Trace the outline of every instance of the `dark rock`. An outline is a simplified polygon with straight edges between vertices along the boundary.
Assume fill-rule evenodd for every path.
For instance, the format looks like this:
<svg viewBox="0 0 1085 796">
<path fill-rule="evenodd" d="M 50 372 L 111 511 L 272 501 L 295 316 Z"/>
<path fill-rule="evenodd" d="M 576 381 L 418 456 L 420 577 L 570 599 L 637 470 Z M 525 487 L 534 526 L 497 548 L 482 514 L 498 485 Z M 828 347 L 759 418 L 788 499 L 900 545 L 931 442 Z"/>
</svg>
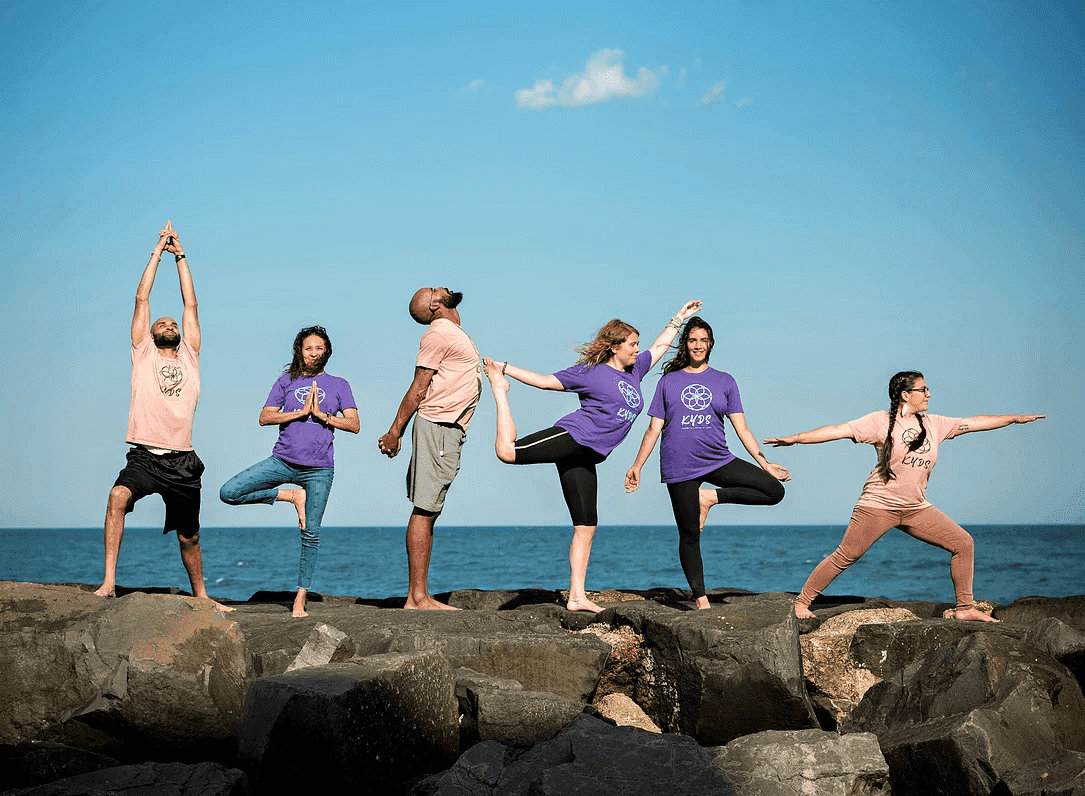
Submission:
<svg viewBox="0 0 1085 796">
<path fill-rule="evenodd" d="M 1085 690 L 1085 634 L 1053 617 L 1050 617 L 1039 622 L 1028 631 L 1026 642 L 1036 648 L 1044 651 L 1053 658 L 1067 667 L 1074 675 L 1081 687 Z"/>
<path fill-rule="evenodd" d="M 1015 622 L 1033 625 L 1047 618 L 1056 618 L 1066 624 L 1085 631 L 1085 594 L 1060 598 L 1034 597 L 1020 598 L 1009 605 L 997 608 L 993 614 L 994 617 L 1006 622 Z"/>
<path fill-rule="evenodd" d="M 1085 746 L 1085 699 L 1068 669 L 1019 640 L 994 632 L 977 632 L 956 644 L 936 650 L 924 663 L 911 666 L 872 687 L 842 725 L 845 732 L 876 732 L 890 769 L 894 796 L 943 794 L 987 796 L 999 781 L 1020 780 L 1024 766 L 1044 760 L 1046 765 L 1058 765 L 1067 752 L 1081 752 Z"/>
<path fill-rule="evenodd" d="M 56 729 L 73 718 L 110 736 L 126 739 L 143 750 L 168 749 L 173 754 L 204 753 L 213 746 L 230 746 L 239 723 L 250 672 L 242 635 L 236 625 L 214 610 L 211 600 L 135 593 L 116 599 L 102 599 L 76 588 L 35 584 L 0 583 L 0 610 L 5 618 L 0 638 L 0 670 L 9 673 L 0 682 L 0 742 L 11 743 L 57 735 Z"/>
<path fill-rule="evenodd" d="M 42 741 L 35 741 L 0 747 L 0 791 L 43 784 L 68 777 L 119 765 L 119 761 L 109 757 L 59 743 Z"/>
<path fill-rule="evenodd" d="M 251 774 L 254 790 L 261 793 L 356 790 L 360 788 L 371 794 L 397 792 L 406 780 L 444 768 L 455 759 L 458 748 L 457 714 L 452 673 L 444 658 L 435 651 L 372 656 L 360 661 L 307 668 L 255 682 L 249 692 L 238 747 L 239 764 Z"/>
<path fill-rule="evenodd" d="M 249 796 L 246 775 L 241 771 L 213 763 L 200 763 L 192 764 L 151 762 L 138 765 L 124 765 L 70 777 L 47 784 L 7 791 L 3 796 L 113 796 L 117 794 L 146 794 L 156 796 Z"/>
<path fill-rule="evenodd" d="M 678 612 L 650 603 L 627 603 L 613 609 L 616 623 L 628 624 L 643 636 L 652 653 L 652 669 L 630 695 L 662 730 L 690 735 L 705 745 L 721 745 L 740 736 L 771 729 L 816 729 L 818 724 L 804 685 L 797 625 L 792 609 L 792 598 L 787 595 L 734 596 L 728 603 L 702 611 Z"/>
<path fill-rule="evenodd" d="M 524 752 L 492 742 L 484 742 L 466 751 L 451 769 L 423 780 L 410 791 L 411 796 L 560 796 L 606 794 L 629 796 L 727 796 L 734 792 L 724 774 L 714 765 L 711 753 L 687 737 L 660 735 L 629 727 L 615 727 L 591 716 L 581 715 L 551 738 L 540 741 Z"/>
<path fill-rule="evenodd" d="M 476 724 L 481 740 L 496 740 L 504 743 L 517 742 L 532 742 L 566 726 L 574 718 L 589 707 L 585 704 L 565 699 L 552 693 L 522 690 L 518 691 L 482 691 L 477 696 L 477 711 Z"/>
<path fill-rule="evenodd" d="M 842 736 L 835 733 L 818 730 L 794 731 L 767 731 L 742 737 L 714 750 L 716 765 L 724 771 L 734 788 L 735 796 L 800 796 L 805 793 L 821 796 L 890 796 L 889 769 L 881 752 L 875 734 L 859 733 Z"/>
<path fill-rule="evenodd" d="M 865 624 L 856 628 L 850 646 L 851 657 L 859 666 L 872 672 L 876 677 L 885 678 L 911 664 L 921 662 L 934 651 L 945 646 L 954 646 L 963 639 L 979 632 L 999 634 L 1023 640 L 1028 629 L 1018 625 L 970 622 L 951 619 L 928 619 L 920 621 Z"/>
</svg>

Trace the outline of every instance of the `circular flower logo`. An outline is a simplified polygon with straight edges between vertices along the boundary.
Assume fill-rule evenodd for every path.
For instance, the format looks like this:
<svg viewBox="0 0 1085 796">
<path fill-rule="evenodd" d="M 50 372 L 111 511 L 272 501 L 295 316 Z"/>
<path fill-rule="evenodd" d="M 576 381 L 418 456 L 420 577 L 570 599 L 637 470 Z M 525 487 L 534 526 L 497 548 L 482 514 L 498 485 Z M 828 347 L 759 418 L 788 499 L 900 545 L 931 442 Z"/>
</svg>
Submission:
<svg viewBox="0 0 1085 796">
<path fill-rule="evenodd" d="M 702 411 L 706 409 L 711 405 L 712 399 L 712 393 L 706 386 L 699 384 L 691 384 L 684 389 L 681 394 L 681 399 L 684 406 L 691 411 Z"/>
</svg>

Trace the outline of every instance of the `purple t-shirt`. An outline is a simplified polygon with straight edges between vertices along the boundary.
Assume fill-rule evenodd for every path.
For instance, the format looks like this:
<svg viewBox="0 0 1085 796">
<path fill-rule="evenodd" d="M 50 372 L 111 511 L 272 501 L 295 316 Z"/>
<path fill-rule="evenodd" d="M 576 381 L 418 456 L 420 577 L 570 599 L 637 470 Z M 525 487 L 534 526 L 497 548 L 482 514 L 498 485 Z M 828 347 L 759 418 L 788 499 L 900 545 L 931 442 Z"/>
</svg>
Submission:
<svg viewBox="0 0 1085 796">
<path fill-rule="evenodd" d="M 738 386 L 732 375 L 710 368 L 700 373 L 689 373 L 682 369 L 666 374 L 659 380 L 649 411 L 649 416 L 664 419 L 660 457 L 661 479 L 665 484 L 693 480 L 733 461 L 736 457 L 727 448 L 724 419 L 729 414 L 743 412 Z"/>
<path fill-rule="evenodd" d="M 557 421 L 555 425 L 568 431 L 576 442 L 606 456 L 622 442 L 644 406 L 639 384 L 652 365 L 651 351 L 646 350 L 637 357 L 631 372 L 620 371 L 605 363 L 591 367 L 579 364 L 553 374 L 566 390 L 575 392 L 580 396 L 581 408 Z"/>
<path fill-rule="evenodd" d="M 282 412 L 301 411 L 314 380 L 318 383 L 320 411 L 335 415 L 346 409 L 358 408 L 347 380 L 325 373 L 314 377 L 303 377 L 292 380 L 289 374 L 284 374 L 275 382 L 264 406 L 279 407 Z M 272 452 L 273 456 L 296 465 L 325 468 L 333 468 L 333 442 L 334 430 L 318 422 L 310 415 L 303 419 L 279 425 L 280 433 Z"/>
</svg>

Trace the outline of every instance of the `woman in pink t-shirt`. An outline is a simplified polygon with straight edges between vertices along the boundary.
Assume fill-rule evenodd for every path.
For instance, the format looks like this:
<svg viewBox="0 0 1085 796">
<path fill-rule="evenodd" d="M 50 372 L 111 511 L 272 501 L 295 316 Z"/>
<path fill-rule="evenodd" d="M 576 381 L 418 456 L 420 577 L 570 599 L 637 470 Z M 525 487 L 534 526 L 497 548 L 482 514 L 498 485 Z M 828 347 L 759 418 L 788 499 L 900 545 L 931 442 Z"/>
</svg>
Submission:
<svg viewBox="0 0 1085 796">
<path fill-rule="evenodd" d="M 874 445 L 878 452 L 878 464 L 867 479 L 840 546 L 814 569 L 794 603 L 797 618 L 815 618 L 809 607 L 812 600 L 891 528 L 899 528 L 913 537 L 951 552 L 950 573 L 956 591 L 955 619 L 997 621 L 976 608 L 972 594 L 973 572 L 973 539 L 965 530 L 925 500 L 925 490 L 929 475 L 937 461 L 939 443 L 965 433 L 989 430 L 1040 419 L 1045 415 L 979 415 L 963 419 L 921 414 L 928 408 L 930 392 L 921 373 L 914 371 L 896 373 L 889 382 L 890 407 L 841 425 L 829 425 L 795 435 L 765 439 L 765 443 L 777 447 L 845 439 Z"/>
</svg>

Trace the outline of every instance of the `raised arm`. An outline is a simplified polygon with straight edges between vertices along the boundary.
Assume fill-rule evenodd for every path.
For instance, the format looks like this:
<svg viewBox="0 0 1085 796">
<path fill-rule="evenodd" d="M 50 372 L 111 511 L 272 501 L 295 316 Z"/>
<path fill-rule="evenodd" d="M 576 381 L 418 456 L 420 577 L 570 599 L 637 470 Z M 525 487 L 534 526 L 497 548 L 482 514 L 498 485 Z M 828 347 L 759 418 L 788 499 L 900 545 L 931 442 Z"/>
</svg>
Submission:
<svg viewBox="0 0 1085 796">
<path fill-rule="evenodd" d="M 783 482 L 791 480 L 788 469 L 778 464 L 769 462 L 762 452 L 747 424 L 744 417 L 744 413 L 731 413 L 728 416 L 736 433 L 746 449 L 758 464 L 767 472 L 774 477 Z"/>
<path fill-rule="evenodd" d="M 378 439 L 378 449 L 390 458 L 394 458 L 399 453 L 401 446 L 401 439 L 407 425 L 427 393 L 431 381 L 436 372 L 432 369 L 416 366 L 414 378 L 402 400 L 394 420 L 388 432 Z"/>
<path fill-rule="evenodd" d="M 769 438 L 764 440 L 764 444 L 770 444 L 774 447 L 783 447 L 798 444 L 815 444 L 842 439 L 854 439 L 849 423 L 835 425 L 827 425 L 808 431 L 784 437 Z"/>
<path fill-rule="evenodd" d="M 131 334 L 133 348 L 138 347 L 150 332 L 150 308 L 149 299 L 162 253 L 166 247 L 168 238 L 172 233 L 169 220 L 166 227 L 159 234 L 159 240 L 151 254 L 136 291 L 134 312 L 132 321 Z"/>
<path fill-rule="evenodd" d="M 545 390 L 564 391 L 564 387 L 560 381 L 552 374 L 546 375 L 540 374 L 510 365 L 506 363 L 503 370 L 504 374 L 530 386 Z"/>
<path fill-rule="evenodd" d="M 644 434 L 636 459 L 626 474 L 625 481 L 626 493 L 633 493 L 639 488 L 641 470 L 655 446 L 664 425 L 664 418 L 651 417 L 649 425 Z"/>
<path fill-rule="evenodd" d="M 961 423 L 957 428 L 954 436 L 960 436 L 961 434 L 998 429 L 1009 425 L 1029 423 L 1039 419 L 1044 419 L 1046 415 L 1029 414 L 1019 415 L 978 415 L 963 419 Z"/>
<path fill-rule="evenodd" d="M 190 347 L 198 353 L 201 345 L 201 335 L 198 317 L 198 305 L 186 254 L 169 220 L 164 231 L 168 233 L 165 250 L 174 254 L 177 267 L 180 286 L 184 307 L 182 319 L 182 332 Z"/>
<path fill-rule="evenodd" d="M 697 300 L 691 300 L 684 305 L 671 319 L 649 349 L 652 356 L 653 367 L 669 349 L 675 337 L 686 320 L 696 314 L 702 308 L 702 303 Z"/>
</svg>

